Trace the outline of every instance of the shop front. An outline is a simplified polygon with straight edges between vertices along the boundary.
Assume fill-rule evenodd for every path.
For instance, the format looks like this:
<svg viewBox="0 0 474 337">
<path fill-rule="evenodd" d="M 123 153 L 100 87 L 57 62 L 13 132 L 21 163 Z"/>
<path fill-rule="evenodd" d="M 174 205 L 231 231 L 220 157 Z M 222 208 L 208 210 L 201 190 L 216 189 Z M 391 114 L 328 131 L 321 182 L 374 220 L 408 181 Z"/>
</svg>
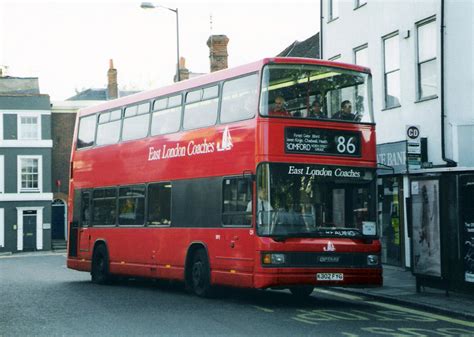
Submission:
<svg viewBox="0 0 474 337">
<path fill-rule="evenodd" d="M 377 145 L 378 169 L 377 173 L 378 175 L 378 221 L 379 229 L 382 245 L 382 264 L 405 267 L 405 227 L 404 186 L 407 182 L 406 171 L 406 141 L 392 143 L 383 144 Z"/>
</svg>

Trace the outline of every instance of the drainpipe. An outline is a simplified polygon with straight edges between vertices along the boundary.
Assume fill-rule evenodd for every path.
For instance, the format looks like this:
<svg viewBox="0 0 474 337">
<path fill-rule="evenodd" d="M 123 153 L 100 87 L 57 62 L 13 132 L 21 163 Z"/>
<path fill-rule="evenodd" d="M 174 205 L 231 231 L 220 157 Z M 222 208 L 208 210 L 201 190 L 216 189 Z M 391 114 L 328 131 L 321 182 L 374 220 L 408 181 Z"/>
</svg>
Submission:
<svg viewBox="0 0 474 337">
<path fill-rule="evenodd" d="M 319 41 L 320 45 L 319 52 L 320 55 L 319 56 L 320 59 L 323 59 L 323 18 L 324 20 L 323 11 L 323 0 L 320 0 L 320 24 Z"/>
<path fill-rule="evenodd" d="M 445 166 L 450 167 L 456 167 L 458 163 L 453 160 L 446 157 L 445 145 L 445 91 L 444 76 L 445 72 L 444 61 L 444 46 L 445 20 L 445 0 L 441 0 L 441 16 L 440 29 L 441 35 L 440 39 L 441 43 L 441 50 L 440 54 L 441 62 L 441 71 L 440 78 L 441 86 L 440 90 L 441 124 L 441 150 L 442 160 L 446 162 L 446 164 L 440 165 L 436 165 L 436 167 L 441 167 Z"/>
</svg>

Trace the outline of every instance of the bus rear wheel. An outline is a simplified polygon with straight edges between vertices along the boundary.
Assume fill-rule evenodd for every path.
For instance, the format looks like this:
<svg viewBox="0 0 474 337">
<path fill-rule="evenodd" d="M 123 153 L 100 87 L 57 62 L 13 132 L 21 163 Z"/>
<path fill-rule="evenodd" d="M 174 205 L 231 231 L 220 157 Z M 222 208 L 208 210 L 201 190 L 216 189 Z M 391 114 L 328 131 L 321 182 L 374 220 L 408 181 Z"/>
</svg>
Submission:
<svg viewBox="0 0 474 337">
<path fill-rule="evenodd" d="M 293 296 L 297 297 L 302 299 L 307 298 L 310 296 L 314 289 L 314 287 L 312 286 L 298 286 L 296 287 L 290 287 L 289 289 Z"/>
<path fill-rule="evenodd" d="M 212 290 L 210 282 L 210 270 L 208 258 L 206 253 L 203 249 L 199 249 L 193 256 L 193 261 L 191 271 L 191 284 L 193 292 L 198 296 L 203 297 L 208 297 L 212 296 Z"/>
<path fill-rule="evenodd" d="M 101 244 L 94 249 L 92 264 L 91 273 L 91 278 L 93 283 L 100 284 L 106 284 L 110 283 L 111 279 L 109 272 L 109 260 L 107 251 L 105 245 Z"/>
</svg>

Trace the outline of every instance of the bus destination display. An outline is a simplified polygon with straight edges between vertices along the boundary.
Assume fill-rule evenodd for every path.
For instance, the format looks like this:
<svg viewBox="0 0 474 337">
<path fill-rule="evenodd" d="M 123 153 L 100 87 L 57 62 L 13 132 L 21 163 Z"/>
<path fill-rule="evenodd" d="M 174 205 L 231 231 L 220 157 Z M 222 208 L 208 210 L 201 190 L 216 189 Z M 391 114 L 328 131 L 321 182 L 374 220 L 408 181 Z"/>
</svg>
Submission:
<svg viewBox="0 0 474 337">
<path fill-rule="evenodd" d="M 361 136 L 359 132 L 333 130 L 310 128 L 303 128 L 289 127 L 285 129 L 285 152 L 290 153 L 332 155 L 361 156 L 360 141 Z"/>
</svg>

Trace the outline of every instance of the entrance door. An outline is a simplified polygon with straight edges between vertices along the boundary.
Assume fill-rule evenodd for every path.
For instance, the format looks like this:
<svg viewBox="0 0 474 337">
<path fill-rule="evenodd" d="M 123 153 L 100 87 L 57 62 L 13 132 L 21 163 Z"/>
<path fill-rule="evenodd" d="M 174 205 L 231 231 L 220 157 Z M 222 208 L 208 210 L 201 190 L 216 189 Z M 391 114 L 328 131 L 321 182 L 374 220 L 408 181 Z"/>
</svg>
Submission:
<svg viewBox="0 0 474 337">
<path fill-rule="evenodd" d="M 52 207 L 52 240 L 65 240 L 65 203 L 61 200 L 58 199 L 53 202 Z"/>
<path fill-rule="evenodd" d="M 37 214 L 37 210 L 32 210 L 28 211 L 23 211 L 23 251 L 34 251 L 36 247 L 36 232 Z"/>
</svg>

